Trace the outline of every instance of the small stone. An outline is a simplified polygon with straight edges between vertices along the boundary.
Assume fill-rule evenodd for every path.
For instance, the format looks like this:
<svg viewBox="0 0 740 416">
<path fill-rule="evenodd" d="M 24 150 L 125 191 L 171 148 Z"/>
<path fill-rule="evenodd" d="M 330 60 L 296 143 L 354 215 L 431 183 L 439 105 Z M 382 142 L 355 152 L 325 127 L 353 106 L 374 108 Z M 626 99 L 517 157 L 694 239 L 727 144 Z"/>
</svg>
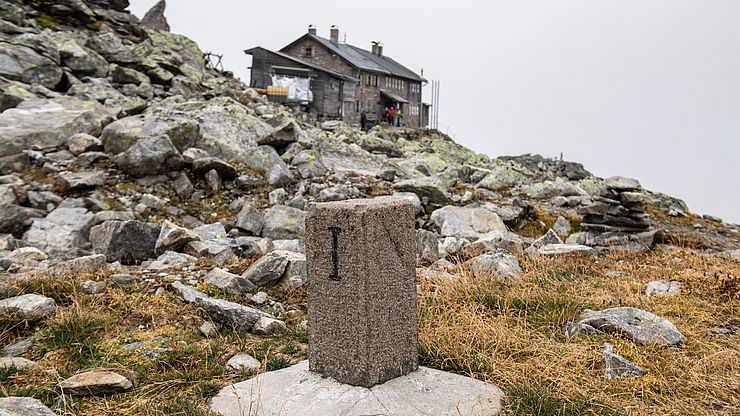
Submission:
<svg viewBox="0 0 740 416">
<path fill-rule="evenodd" d="M 107 175 L 105 172 L 97 171 L 81 171 L 77 172 L 64 172 L 59 174 L 56 181 L 58 185 L 63 192 L 74 191 L 82 191 L 92 189 L 104 185 L 107 179 Z"/>
<path fill-rule="evenodd" d="M 247 372 L 256 373 L 261 367 L 261 362 L 255 358 L 247 354 L 241 353 L 235 355 L 227 361 L 226 365 L 228 369 L 238 372 Z"/>
<path fill-rule="evenodd" d="M 553 229 L 558 236 L 562 238 L 565 238 L 569 236 L 572 230 L 571 223 L 565 217 L 559 216 L 553 226 Z"/>
<path fill-rule="evenodd" d="M 263 305 L 266 301 L 268 296 L 266 292 L 261 291 L 251 297 L 250 300 L 254 303 L 258 305 Z"/>
<path fill-rule="evenodd" d="M 128 274 L 113 274 L 109 279 L 109 283 L 111 287 L 123 287 L 132 285 L 137 283 L 137 279 L 133 276 Z"/>
<path fill-rule="evenodd" d="M 476 276 L 482 274 L 500 278 L 513 279 L 518 279 L 523 271 L 520 266 L 516 257 L 506 253 L 500 252 L 494 253 L 486 253 L 470 260 L 471 269 Z"/>
<path fill-rule="evenodd" d="M 102 294 L 105 290 L 105 286 L 98 282 L 90 280 L 87 280 L 81 284 L 81 288 L 86 294 L 93 295 Z"/>
<path fill-rule="evenodd" d="M 610 343 L 604 343 L 604 348 L 603 355 L 605 362 L 605 376 L 606 380 L 611 380 L 623 378 L 637 377 L 645 375 L 648 372 L 643 368 L 635 364 L 618 354 L 614 352 L 614 345 Z"/>
<path fill-rule="evenodd" d="M 0 351 L 0 356 L 7 357 L 15 357 L 20 356 L 28 352 L 32 346 L 36 336 L 30 336 L 19 341 L 13 344 L 3 347 Z"/>
<path fill-rule="evenodd" d="M 97 370 L 93 370 L 75 375 L 59 383 L 59 388 L 64 394 L 68 394 L 80 396 L 90 396 L 112 394 L 130 390 L 134 385 L 132 380 L 120 374 L 111 371 Z"/>
<path fill-rule="evenodd" d="M 35 362 L 21 357 L 0 357 L 0 370 L 9 370 L 14 368 L 17 370 L 25 370 L 39 365 Z"/>
<path fill-rule="evenodd" d="M 193 264 L 197 261 L 197 258 L 183 253 L 179 253 L 172 251 L 166 251 L 153 262 L 149 264 L 147 268 L 151 270 L 161 270 L 173 268 L 178 268 Z"/>
<path fill-rule="evenodd" d="M 546 245 L 562 245 L 563 243 L 559 236 L 553 229 L 549 229 L 547 233 L 533 242 L 532 245 L 534 247 L 539 248 Z"/>
<path fill-rule="evenodd" d="M 639 190 L 642 188 L 638 180 L 619 176 L 614 176 L 606 179 L 604 183 L 606 187 L 610 188 L 619 192 L 624 191 L 634 191 Z"/>
<path fill-rule="evenodd" d="M 646 296 L 663 295 L 672 295 L 677 294 L 680 290 L 681 283 L 678 281 L 659 280 L 648 283 L 645 292 Z"/>
<path fill-rule="evenodd" d="M 249 267 L 242 275 L 251 282 L 256 285 L 262 285 L 278 281 L 283 275 L 288 265 L 289 259 L 294 253 L 284 251 L 273 251 L 263 256 Z"/>
<path fill-rule="evenodd" d="M 236 227 L 252 235 L 257 236 L 262 232 L 263 224 L 263 215 L 250 203 L 245 203 L 242 207 L 236 218 Z"/>
<path fill-rule="evenodd" d="M 97 138 L 93 136 L 83 133 L 79 133 L 70 137 L 67 144 L 69 151 L 76 156 L 86 152 L 99 151 L 103 149 L 102 142 Z"/>
<path fill-rule="evenodd" d="M 0 300 L 0 316 L 5 316 L 20 321 L 37 321 L 54 315 L 56 311 L 56 305 L 53 299 L 43 296 L 35 294 L 27 294 L 6 299 Z"/>
<path fill-rule="evenodd" d="M 279 188 L 274 190 L 269 193 L 269 202 L 271 206 L 280 205 L 284 205 L 287 201 L 288 195 L 287 191 L 283 188 Z"/>
<path fill-rule="evenodd" d="M 222 185 L 220 176 L 216 170 L 211 170 L 206 173 L 205 178 L 210 188 L 214 192 L 218 192 L 221 188 Z"/>
<path fill-rule="evenodd" d="M 590 254 L 594 252 L 592 247 L 582 245 L 560 244 L 548 244 L 541 247 L 537 250 L 537 253 L 544 256 L 554 256 L 571 254 L 578 253 Z"/>
<path fill-rule="evenodd" d="M 263 317 L 270 317 L 269 315 L 261 311 L 232 302 L 219 299 L 213 299 L 200 297 L 195 299 L 195 303 L 206 312 L 207 315 L 214 321 L 240 332 L 249 332 L 258 320 Z"/>
<path fill-rule="evenodd" d="M 155 254 L 161 254 L 167 251 L 181 251 L 188 242 L 193 241 L 200 240 L 200 236 L 194 232 L 186 228 L 178 226 L 178 225 L 166 219 L 162 224 L 159 236 L 155 244 Z"/>
<path fill-rule="evenodd" d="M 436 234 L 426 230 L 420 229 L 416 231 L 417 246 L 417 264 L 431 264 L 438 260 L 439 256 L 439 243 Z"/>
<path fill-rule="evenodd" d="M 600 331 L 612 334 L 620 334 L 642 345 L 652 344 L 665 347 L 674 346 L 686 341 L 686 337 L 669 321 L 644 310 L 630 307 L 617 307 L 598 311 L 586 310 L 582 313 L 578 323 L 588 325 Z"/>
<path fill-rule="evenodd" d="M 287 331 L 287 328 L 284 322 L 279 320 L 267 317 L 262 317 L 255 323 L 252 329 L 252 332 L 257 335 L 272 335 L 281 334 Z"/>
<path fill-rule="evenodd" d="M 214 338 L 218 337 L 221 326 L 218 324 L 211 321 L 205 321 L 199 328 L 199 330 L 204 337 L 209 338 Z"/>
<path fill-rule="evenodd" d="M 204 282 L 217 287 L 227 293 L 234 295 L 241 295 L 254 289 L 255 285 L 247 279 L 243 277 L 219 268 L 215 268 L 206 275 Z"/>
</svg>

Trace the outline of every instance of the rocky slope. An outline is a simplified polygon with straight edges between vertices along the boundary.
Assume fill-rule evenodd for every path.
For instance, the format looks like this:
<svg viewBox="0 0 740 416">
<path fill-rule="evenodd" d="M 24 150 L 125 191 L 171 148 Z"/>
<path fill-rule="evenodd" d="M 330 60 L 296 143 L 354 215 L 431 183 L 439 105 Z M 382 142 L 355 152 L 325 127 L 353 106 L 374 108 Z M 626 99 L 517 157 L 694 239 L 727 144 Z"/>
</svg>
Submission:
<svg viewBox="0 0 740 416">
<path fill-rule="evenodd" d="M 455 280 L 460 269 L 516 280 L 522 273 L 521 258 L 579 253 L 604 257 L 614 252 L 669 251 L 679 247 L 737 258 L 740 238 L 737 226 L 691 213 L 682 201 L 643 189 L 635 179 L 593 177 L 581 164 L 529 155 L 494 158 L 472 152 L 437 131 L 375 128 L 367 134 L 337 121 L 320 121 L 270 102 L 228 74 L 209 69 L 197 44 L 183 36 L 146 28 L 126 10 L 128 1 L 78 0 L 67 2 L 0 0 L 0 272 L 0 312 L 13 322 L 42 322 L 64 307 L 48 297 L 30 293 L 17 295 L 23 280 L 104 270 L 103 278 L 75 281 L 86 294 L 102 293 L 111 288 L 146 283 L 146 297 L 174 293 L 197 308 L 206 320 L 200 330 L 209 337 L 223 326 L 262 337 L 305 328 L 305 322 L 291 322 L 291 316 L 300 316 L 302 305 L 281 302 L 275 294 L 299 291 L 306 282 L 302 242 L 304 212 L 310 203 L 368 197 L 407 198 L 417 207 L 419 277 Z M 65 382 L 67 391 L 106 393 L 131 389 L 136 385 L 119 373 L 83 374 Z M 22 337 L 7 326 L 1 340 L 24 353 Z M 572 335 L 592 331 L 590 314 L 570 329 Z M 166 348 L 142 346 L 148 355 L 166 354 Z M 233 366 L 253 365 L 243 360 Z M 241 303 L 224 299 L 249 299 Z"/>
</svg>

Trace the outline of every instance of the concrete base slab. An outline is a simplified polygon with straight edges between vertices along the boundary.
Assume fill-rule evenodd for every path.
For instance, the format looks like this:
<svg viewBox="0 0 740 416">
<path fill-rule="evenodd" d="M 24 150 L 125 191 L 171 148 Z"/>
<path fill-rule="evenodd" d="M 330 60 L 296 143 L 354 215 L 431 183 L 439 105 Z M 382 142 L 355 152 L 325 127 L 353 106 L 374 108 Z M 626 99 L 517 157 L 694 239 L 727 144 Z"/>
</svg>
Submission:
<svg viewBox="0 0 740 416">
<path fill-rule="evenodd" d="M 309 371 L 308 361 L 303 361 L 291 367 L 259 375 L 249 380 L 225 387 L 211 400 L 211 411 L 224 416 L 427 416 L 492 416 L 500 413 L 502 406 L 503 392 L 495 386 L 463 376 L 423 367 L 414 372 L 368 389 L 344 384 Z"/>
</svg>

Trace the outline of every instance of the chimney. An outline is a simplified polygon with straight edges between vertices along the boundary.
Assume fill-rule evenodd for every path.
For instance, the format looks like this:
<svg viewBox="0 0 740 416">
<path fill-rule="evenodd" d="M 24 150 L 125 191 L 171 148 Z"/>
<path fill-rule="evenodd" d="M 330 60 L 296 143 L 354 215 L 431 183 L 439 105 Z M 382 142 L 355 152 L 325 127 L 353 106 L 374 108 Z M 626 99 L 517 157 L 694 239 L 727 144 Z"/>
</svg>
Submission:
<svg viewBox="0 0 740 416">
<path fill-rule="evenodd" d="M 379 44 L 377 48 L 377 55 L 379 56 L 383 56 L 383 46 Z"/>
<path fill-rule="evenodd" d="M 372 54 L 377 55 L 378 53 L 378 48 L 379 46 L 377 41 L 374 41 L 371 43 L 372 47 Z"/>
<path fill-rule="evenodd" d="M 313 25 L 309 25 L 308 30 L 308 34 L 316 36 L 317 34 L 317 30 L 315 26 Z"/>
<path fill-rule="evenodd" d="M 338 45 L 339 43 L 339 28 L 335 26 L 337 25 L 333 25 L 331 26 L 330 35 L 330 39 L 333 44 Z"/>
</svg>

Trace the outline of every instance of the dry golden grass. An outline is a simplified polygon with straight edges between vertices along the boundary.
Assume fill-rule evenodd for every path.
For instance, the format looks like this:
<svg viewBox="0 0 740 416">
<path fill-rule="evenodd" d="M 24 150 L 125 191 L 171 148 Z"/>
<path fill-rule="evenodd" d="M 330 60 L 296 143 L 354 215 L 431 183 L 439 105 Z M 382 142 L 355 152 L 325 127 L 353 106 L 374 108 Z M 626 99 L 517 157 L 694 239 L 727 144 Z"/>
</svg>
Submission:
<svg viewBox="0 0 740 416">
<path fill-rule="evenodd" d="M 740 261 L 683 252 L 594 258 L 531 259 L 520 257 L 525 276 L 515 282 L 501 282 L 494 278 L 474 278 L 461 268 L 459 282 L 420 282 L 422 289 L 419 299 L 421 364 L 452 371 L 495 383 L 507 392 L 506 415 L 740 415 L 740 334 L 717 336 L 710 329 L 735 320 L 740 323 L 739 281 L 728 276 L 740 276 Z M 270 295 L 288 305 L 299 305 L 301 310 L 287 320 L 289 332 L 283 336 L 266 338 L 224 330 L 217 339 L 204 339 L 197 329 L 205 317 L 202 312 L 170 293 L 158 297 L 145 294 L 154 284 L 111 289 L 96 297 L 80 292 L 79 283 L 88 279 L 105 281 L 111 272 L 103 271 L 60 277 L 44 276 L 15 284 L 24 292 L 37 292 L 53 297 L 60 307 L 56 316 L 34 327 L 0 324 L 0 345 L 36 332 L 37 342 L 27 356 L 42 367 L 27 372 L 0 371 L 0 395 L 35 396 L 64 415 L 207 415 L 207 401 L 223 386 L 245 379 L 249 374 L 230 374 L 224 363 L 236 352 L 247 352 L 262 360 L 264 372 L 281 368 L 306 357 L 308 335 L 296 327 L 305 316 L 305 291 L 286 294 L 271 288 Z M 640 346 L 622 338 L 607 337 L 566 339 L 561 329 L 564 322 L 576 319 L 584 308 L 598 309 L 617 306 L 636 306 L 672 320 L 689 340 L 677 349 Z M 70 375 L 93 368 L 106 368 L 136 374 L 140 387 L 124 394 L 91 398 L 60 398 L 55 384 Z M 650 371 L 642 378 L 606 382 L 603 377 L 602 344 L 607 340 L 614 343 L 617 351 Z M 172 352 L 151 360 L 122 348 L 122 344 L 163 336 Z M 647 282 L 662 278 L 683 281 L 682 293 L 674 297 L 647 297 L 642 293 Z M 623 270 L 628 276 L 607 278 L 607 270 Z M 219 295 L 248 305 L 248 298 Z"/>
<path fill-rule="evenodd" d="M 494 278 L 474 278 L 464 270 L 459 271 L 463 278 L 458 282 L 424 282 L 420 299 L 420 339 L 423 364 L 465 374 L 498 384 L 508 395 L 505 413 L 511 415 L 612 415 L 723 415 L 740 414 L 740 334 L 717 336 L 710 329 L 739 317 L 740 299 L 737 281 L 727 277 L 740 275 L 740 263 L 727 259 L 687 253 L 665 253 L 601 258 L 573 257 L 558 259 L 520 259 L 525 273 L 520 281 L 503 283 Z M 566 339 L 561 328 L 565 322 L 575 320 L 584 308 L 600 309 L 618 306 L 631 306 L 645 309 L 670 320 L 688 337 L 688 342 L 675 350 L 637 345 L 627 340 L 608 336 L 603 337 Z M 650 371 L 645 377 L 607 382 L 603 376 L 603 341 L 614 342 L 617 351 Z M 680 295 L 648 297 L 644 295 L 645 284 L 661 278 L 680 280 L 684 285 Z M 606 277 L 607 270 L 622 270 L 629 275 L 615 278 Z M 723 273 L 722 277 L 714 277 L 712 273 Z"/>
</svg>

